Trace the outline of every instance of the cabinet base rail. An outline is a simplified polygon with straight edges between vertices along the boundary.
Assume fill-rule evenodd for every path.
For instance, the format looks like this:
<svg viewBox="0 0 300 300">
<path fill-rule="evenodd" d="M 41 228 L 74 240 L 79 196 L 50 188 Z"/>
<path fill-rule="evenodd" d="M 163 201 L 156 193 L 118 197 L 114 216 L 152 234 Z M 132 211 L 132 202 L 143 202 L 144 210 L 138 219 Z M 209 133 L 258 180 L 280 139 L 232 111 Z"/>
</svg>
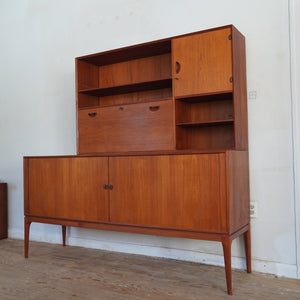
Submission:
<svg viewBox="0 0 300 300">
<path fill-rule="evenodd" d="M 231 249 L 232 241 L 243 234 L 245 246 L 246 258 L 247 272 L 251 274 L 251 249 L 250 228 L 250 224 L 248 224 L 231 234 L 221 233 L 198 232 L 194 231 L 186 231 L 173 229 L 159 228 L 153 228 L 130 225 L 124 225 L 108 223 L 98 223 L 69 220 L 45 218 L 25 216 L 24 221 L 24 257 L 28 259 L 29 249 L 29 238 L 30 226 L 32 222 L 62 225 L 62 243 L 64 247 L 66 244 L 66 226 L 91 228 L 95 229 L 110 230 L 123 232 L 140 233 L 146 234 L 166 236 L 208 240 L 222 242 L 224 258 L 227 289 L 227 294 L 232 295 L 232 279 L 231 256 Z"/>
</svg>

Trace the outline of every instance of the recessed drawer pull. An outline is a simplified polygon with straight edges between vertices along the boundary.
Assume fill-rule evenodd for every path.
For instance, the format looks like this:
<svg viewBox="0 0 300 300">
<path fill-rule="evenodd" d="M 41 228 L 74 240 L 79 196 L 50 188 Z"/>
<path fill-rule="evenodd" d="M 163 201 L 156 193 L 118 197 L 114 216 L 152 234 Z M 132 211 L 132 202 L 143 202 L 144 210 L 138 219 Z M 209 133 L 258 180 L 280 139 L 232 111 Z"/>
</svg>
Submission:
<svg viewBox="0 0 300 300">
<path fill-rule="evenodd" d="M 179 62 L 177 60 L 175 63 L 175 73 L 178 74 L 180 72 L 181 66 Z"/>
<path fill-rule="evenodd" d="M 149 110 L 155 112 L 153 111 L 158 111 L 160 107 L 161 106 L 151 106 L 150 105 Z"/>
<path fill-rule="evenodd" d="M 95 117 L 97 113 L 95 112 L 91 113 L 88 113 L 88 116 L 91 117 Z"/>
</svg>

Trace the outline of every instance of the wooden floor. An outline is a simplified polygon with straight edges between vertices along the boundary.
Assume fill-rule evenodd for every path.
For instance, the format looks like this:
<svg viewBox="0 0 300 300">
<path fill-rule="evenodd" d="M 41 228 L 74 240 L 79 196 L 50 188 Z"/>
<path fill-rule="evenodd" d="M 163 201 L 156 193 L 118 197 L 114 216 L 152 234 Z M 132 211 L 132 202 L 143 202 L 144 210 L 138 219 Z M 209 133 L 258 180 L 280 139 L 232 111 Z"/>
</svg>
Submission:
<svg viewBox="0 0 300 300">
<path fill-rule="evenodd" d="M 264 299 L 300 299 L 300 280 L 278 278 L 271 276 L 254 273 L 248 274 L 242 271 L 233 270 L 233 296 L 227 295 L 224 268 L 174 260 L 154 258 L 136 255 L 132 255 L 75 247 L 56 245 L 44 243 L 30 242 L 29 259 L 23 259 L 23 241 L 6 239 L 0 241 L 0 300 L 17 299 L 44 299 L 76 299 L 80 300 L 91 299 L 112 299 L 116 300 L 145 299 L 170 299 L 174 300 L 207 299 L 253 299 L 257 300 Z"/>
</svg>

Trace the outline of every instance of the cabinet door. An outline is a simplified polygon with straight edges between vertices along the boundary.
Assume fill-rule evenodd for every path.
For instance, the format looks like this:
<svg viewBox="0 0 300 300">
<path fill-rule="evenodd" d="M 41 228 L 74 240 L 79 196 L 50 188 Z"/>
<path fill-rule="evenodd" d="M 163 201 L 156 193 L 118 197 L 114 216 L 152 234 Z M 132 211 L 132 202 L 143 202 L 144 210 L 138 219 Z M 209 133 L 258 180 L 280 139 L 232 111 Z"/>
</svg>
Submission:
<svg viewBox="0 0 300 300">
<path fill-rule="evenodd" d="M 228 36 L 231 35 L 231 28 L 227 28 L 222 30 L 210 31 L 173 39 L 172 41 L 173 61 L 173 81 L 175 97 L 199 94 L 216 93 L 232 91 L 232 82 L 229 81 L 232 76 L 231 41 Z"/>
<path fill-rule="evenodd" d="M 60 158 L 33 158 L 29 159 L 28 168 L 28 186 L 29 214 L 32 215 L 49 217 L 81 220 L 100 221 L 108 221 L 108 193 L 102 186 L 108 182 L 108 157 L 70 158 L 62 157 Z"/>
<path fill-rule="evenodd" d="M 109 152 L 165 150 L 170 150 L 174 148 L 173 115 L 173 105 L 171 100 L 162 101 L 106 107 L 88 110 L 81 110 L 78 114 L 79 142 L 79 153 Z"/>
<path fill-rule="evenodd" d="M 110 208 L 111 222 L 152 226 L 187 229 L 205 231 L 222 231 L 222 214 L 226 210 L 224 196 L 220 181 L 224 183 L 224 179 L 220 179 L 219 154 L 197 155 L 146 156 L 134 157 L 115 157 L 109 158 L 110 169 L 109 176 L 113 189 L 110 193 Z"/>
</svg>

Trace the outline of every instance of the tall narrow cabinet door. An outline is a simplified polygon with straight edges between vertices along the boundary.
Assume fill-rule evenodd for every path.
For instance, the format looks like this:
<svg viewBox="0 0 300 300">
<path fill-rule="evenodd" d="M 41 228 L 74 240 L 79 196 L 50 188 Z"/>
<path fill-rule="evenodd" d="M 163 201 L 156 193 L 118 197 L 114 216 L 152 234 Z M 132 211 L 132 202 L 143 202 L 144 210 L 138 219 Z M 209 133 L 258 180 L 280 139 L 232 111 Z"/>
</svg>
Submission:
<svg viewBox="0 0 300 300">
<path fill-rule="evenodd" d="M 232 74 L 231 43 L 231 28 L 224 29 L 195 34 L 173 39 L 172 41 L 173 61 L 173 81 L 175 97 L 202 94 L 226 92 L 232 91 L 232 84 L 231 80 Z"/>
<path fill-rule="evenodd" d="M 108 192 L 102 186 L 107 183 L 108 177 L 108 157 L 79 157 L 75 158 L 61 157 L 52 158 L 30 158 L 28 164 L 28 186 L 29 214 L 37 216 L 48 217 L 62 218 L 78 220 L 101 221 L 108 221 Z"/>
<path fill-rule="evenodd" d="M 114 185 L 110 193 L 110 213 L 112 222 L 139 225 L 220 232 L 222 228 L 222 213 L 225 209 L 225 203 L 222 197 L 220 180 L 224 181 L 219 166 L 219 154 L 198 155 L 143 156 L 127 157 L 115 157 L 109 158 L 110 162 L 110 184 Z"/>
</svg>

